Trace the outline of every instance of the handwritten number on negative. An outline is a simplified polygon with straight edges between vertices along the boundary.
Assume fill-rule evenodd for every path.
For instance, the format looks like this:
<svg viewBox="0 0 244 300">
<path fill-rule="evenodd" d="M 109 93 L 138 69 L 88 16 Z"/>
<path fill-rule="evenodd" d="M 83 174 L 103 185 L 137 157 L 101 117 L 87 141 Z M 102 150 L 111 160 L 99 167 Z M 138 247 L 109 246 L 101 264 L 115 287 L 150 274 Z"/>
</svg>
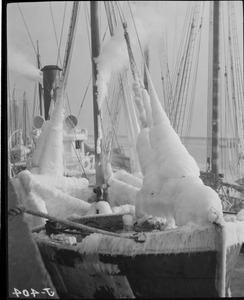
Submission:
<svg viewBox="0 0 244 300">
<path fill-rule="evenodd" d="M 26 297 L 30 297 L 28 296 L 32 295 L 34 299 L 38 293 L 39 295 L 41 293 L 37 291 L 35 289 L 31 288 L 31 292 L 29 294 L 29 291 L 25 289 L 21 291 L 15 288 L 14 287 L 14 292 L 11 294 L 16 295 L 17 298 L 19 298 L 21 294 Z M 45 293 L 49 296 L 53 297 L 56 294 L 49 288 L 43 288 L 43 292 L 41 292 L 42 294 L 46 294 Z"/>
</svg>

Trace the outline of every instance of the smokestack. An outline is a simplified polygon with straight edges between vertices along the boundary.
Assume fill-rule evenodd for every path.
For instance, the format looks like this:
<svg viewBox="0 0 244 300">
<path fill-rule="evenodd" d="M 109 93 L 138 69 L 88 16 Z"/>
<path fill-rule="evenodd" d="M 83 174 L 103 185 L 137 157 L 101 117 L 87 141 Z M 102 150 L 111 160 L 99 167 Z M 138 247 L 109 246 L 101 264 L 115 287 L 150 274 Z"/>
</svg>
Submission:
<svg viewBox="0 0 244 300">
<path fill-rule="evenodd" d="M 43 78 L 44 98 L 44 114 L 45 120 L 49 120 L 49 110 L 52 98 L 56 103 L 57 88 L 58 90 L 60 83 L 60 73 L 61 69 L 56 65 L 48 65 L 44 67 L 40 70 L 43 72 Z"/>
</svg>

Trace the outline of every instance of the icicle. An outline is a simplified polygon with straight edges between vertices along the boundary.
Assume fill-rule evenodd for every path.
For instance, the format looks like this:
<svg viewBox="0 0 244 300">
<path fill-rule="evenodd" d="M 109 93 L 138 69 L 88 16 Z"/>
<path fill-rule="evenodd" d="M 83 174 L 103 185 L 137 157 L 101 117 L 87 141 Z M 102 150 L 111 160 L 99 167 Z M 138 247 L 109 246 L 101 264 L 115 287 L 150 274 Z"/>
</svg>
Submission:
<svg viewBox="0 0 244 300">
<path fill-rule="evenodd" d="M 217 242 L 218 252 L 219 250 L 218 256 L 219 254 L 218 263 L 219 268 L 218 270 L 219 280 L 218 282 L 219 284 L 217 288 L 218 288 L 218 293 L 219 297 L 225 297 L 226 283 L 226 260 L 227 256 L 226 237 L 226 232 L 227 234 L 225 227 L 221 226 L 220 228 L 216 228 L 217 232 L 215 233 L 218 235 Z"/>
<path fill-rule="evenodd" d="M 151 146 L 149 140 L 149 135 L 148 137 L 149 132 L 149 128 L 144 128 L 140 133 L 137 140 L 137 149 L 138 157 L 142 172 L 142 173 L 145 177 L 146 170 L 150 160 L 152 159 L 152 151 Z"/>
<path fill-rule="evenodd" d="M 153 120 L 153 126 L 155 126 L 163 123 L 166 124 L 170 124 L 170 122 L 159 100 L 157 95 L 153 84 L 149 73 L 147 69 L 146 70 L 149 85 L 150 87 L 151 95 L 150 100 L 151 98 L 151 105 Z"/>
<path fill-rule="evenodd" d="M 150 98 L 146 89 L 143 88 L 141 92 L 142 93 L 142 97 L 144 106 L 146 112 L 146 116 L 147 124 L 149 128 L 152 128 L 153 121 L 152 120 L 152 115 L 150 102 Z"/>
<path fill-rule="evenodd" d="M 140 124 L 141 128 L 143 128 L 147 127 L 146 115 L 146 111 L 145 111 L 142 99 L 141 90 L 139 83 L 136 81 L 135 80 L 132 86 L 134 93 L 134 100 L 136 105 L 139 112 L 139 116 Z"/>
<path fill-rule="evenodd" d="M 101 147 L 102 133 L 101 120 L 102 119 L 98 118 L 98 134 L 97 143 L 96 152 L 97 154 L 101 154 Z"/>
</svg>

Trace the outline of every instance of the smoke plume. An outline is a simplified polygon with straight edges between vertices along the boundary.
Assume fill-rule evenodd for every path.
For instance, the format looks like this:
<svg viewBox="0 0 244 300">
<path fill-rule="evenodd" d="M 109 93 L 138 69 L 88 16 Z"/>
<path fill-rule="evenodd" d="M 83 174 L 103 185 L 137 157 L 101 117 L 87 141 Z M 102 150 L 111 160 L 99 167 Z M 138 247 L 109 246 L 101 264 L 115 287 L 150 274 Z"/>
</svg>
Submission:
<svg viewBox="0 0 244 300">
<path fill-rule="evenodd" d="M 133 20 L 129 11 L 127 14 L 126 20 L 132 49 L 134 53 L 138 53 L 139 44 L 138 37 L 142 48 L 142 49 L 148 44 L 154 40 L 156 40 L 161 36 L 165 26 L 165 22 L 164 17 L 158 8 L 157 3 L 153 6 L 146 2 L 139 5 L 135 4 L 131 6 Z M 98 105 L 100 109 L 107 94 L 107 89 L 113 72 L 118 72 L 128 65 L 129 61 L 128 53 L 122 25 L 121 25 L 116 28 L 115 33 L 108 42 L 102 49 L 100 55 L 95 60 L 97 65 L 98 75 L 97 82 L 96 82 L 98 89 Z"/>
<path fill-rule="evenodd" d="M 19 73 L 27 79 L 33 81 L 38 81 L 42 84 L 42 73 L 36 66 L 31 63 L 25 55 L 19 52 L 12 49 L 8 49 L 8 60 L 9 68 L 11 71 Z"/>
</svg>

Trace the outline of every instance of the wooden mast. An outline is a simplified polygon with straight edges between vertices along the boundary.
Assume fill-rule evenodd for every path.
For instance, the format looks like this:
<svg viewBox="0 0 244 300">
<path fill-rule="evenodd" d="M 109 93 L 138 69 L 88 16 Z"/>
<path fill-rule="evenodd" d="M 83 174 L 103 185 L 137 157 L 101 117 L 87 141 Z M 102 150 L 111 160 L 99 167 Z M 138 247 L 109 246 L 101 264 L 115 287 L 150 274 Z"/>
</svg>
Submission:
<svg viewBox="0 0 244 300">
<path fill-rule="evenodd" d="M 147 79 L 146 66 L 148 70 L 149 68 L 149 48 L 147 45 L 144 51 L 144 55 L 146 67 L 144 64 L 144 84 L 145 88 L 149 93 L 148 77 Z"/>
<path fill-rule="evenodd" d="M 28 116 L 27 111 L 27 104 L 26 93 L 24 90 L 23 97 L 22 114 L 22 137 L 24 145 L 25 146 L 27 146 L 27 120 Z"/>
<path fill-rule="evenodd" d="M 218 160 L 219 156 L 219 98 L 220 94 L 219 91 L 220 87 L 219 83 L 220 77 L 220 49 L 219 45 L 220 29 L 220 1 L 211 1 L 210 6 L 210 41 L 209 54 L 210 58 L 209 73 L 209 85 L 208 108 L 208 115 L 210 115 L 210 119 L 208 119 L 208 138 L 208 150 L 207 154 L 208 158 L 208 162 L 211 163 L 210 168 L 211 172 L 214 176 L 215 185 L 217 184 L 219 173 L 219 164 Z"/>
<path fill-rule="evenodd" d="M 17 131 L 15 130 L 19 129 L 19 108 L 18 101 L 15 96 L 15 87 L 13 90 L 12 102 L 13 100 L 13 129 L 14 127 L 13 131 Z M 12 146 L 16 146 L 17 144 L 18 139 L 17 138 L 15 134 L 14 136 L 14 145 Z"/>
<path fill-rule="evenodd" d="M 94 58 L 98 57 L 100 52 L 100 39 L 99 30 L 98 7 L 98 1 L 90 1 L 90 5 L 91 27 L 91 35 L 92 57 L 93 89 L 93 104 L 94 126 L 94 136 L 95 158 L 96 184 L 97 185 L 101 186 L 104 182 L 103 172 L 102 167 L 102 151 L 98 151 L 102 149 L 102 143 L 101 136 L 99 136 L 99 130 L 101 130 L 100 117 L 100 111 L 98 106 L 97 97 L 97 88 L 96 84 L 97 78 L 97 70 Z"/>
<path fill-rule="evenodd" d="M 66 89 L 66 85 L 68 80 L 69 71 L 71 63 L 71 59 L 73 51 L 74 45 L 75 36 L 78 20 L 79 13 L 80 3 L 79 1 L 74 1 L 72 10 L 72 14 L 70 24 L 68 36 L 65 53 L 63 65 L 62 77 L 61 80 L 62 80 L 64 89 Z"/>
<path fill-rule="evenodd" d="M 42 87 L 41 83 L 38 84 L 39 90 L 39 102 L 40 116 L 43 116 L 42 105 Z M 41 67 L 40 60 L 39 47 L 38 40 L 37 42 L 37 62 L 38 68 L 40 71 Z"/>
</svg>

